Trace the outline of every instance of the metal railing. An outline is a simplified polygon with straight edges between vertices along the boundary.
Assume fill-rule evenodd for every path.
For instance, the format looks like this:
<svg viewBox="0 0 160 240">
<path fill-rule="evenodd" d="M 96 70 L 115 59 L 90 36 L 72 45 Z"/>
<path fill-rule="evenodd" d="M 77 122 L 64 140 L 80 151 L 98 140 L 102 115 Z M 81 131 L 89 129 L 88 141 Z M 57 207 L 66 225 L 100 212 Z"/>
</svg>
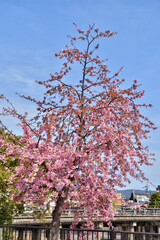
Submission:
<svg viewBox="0 0 160 240">
<path fill-rule="evenodd" d="M 158 208 L 141 208 L 138 210 L 125 207 L 121 208 L 115 210 L 118 212 L 114 215 L 116 216 L 122 216 L 129 215 L 127 216 L 131 215 L 129 216 L 135 215 L 152 216 L 160 216 L 160 209 Z M 74 215 L 77 210 L 76 208 L 74 209 L 65 210 L 62 214 L 62 217 L 70 216 L 71 217 Z M 33 215 L 33 211 L 31 210 L 29 211 L 25 211 L 23 214 L 19 215 L 20 217 L 23 216 L 31 216 Z M 46 217 L 51 216 L 51 213 L 46 213 Z M 80 213 L 84 211 L 85 210 L 80 209 L 79 211 Z"/>
<path fill-rule="evenodd" d="M 160 216 L 160 209 L 158 208 L 140 208 L 139 210 L 127 208 L 122 208 L 118 209 L 116 214 L 114 215 L 117 216 L 125 216 L 125 215 L 129 216 L 136 215 L 151 216 Z"/>
<path fill-rule="evenodd" d="M 103 230 L 79 229 L 78 229 L 61 228 L 59 232 L 59 240 L 160 240 L 160 234 L 156 233 L 151 233 L 133 232 L 121 231 L 107 230 L 109 231 Z M 30 226 L 5 226 L 0 225 L 0 240 L 51 240 L 51 229 L 50 227 Z"/>
</svg>

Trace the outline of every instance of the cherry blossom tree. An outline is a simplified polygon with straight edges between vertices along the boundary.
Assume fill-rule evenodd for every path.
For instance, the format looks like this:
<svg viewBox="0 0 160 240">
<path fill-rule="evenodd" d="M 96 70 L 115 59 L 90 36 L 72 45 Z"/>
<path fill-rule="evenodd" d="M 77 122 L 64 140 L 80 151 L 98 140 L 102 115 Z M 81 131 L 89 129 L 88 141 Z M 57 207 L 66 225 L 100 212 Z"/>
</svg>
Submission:
<svg viewBox="0 0 160 240">
<path fill-rule="evenodd" d="M 28 204 L 33 203 L 37 205 L 45 205 L 48 209 L 50 202 L 55 202 L 55 207 L 52 213 L 52 222 L 51 239 L 57 239 L 60 222 L 60 217 L 64 209 L 70 208 L 73 204 L 77 207 L 75 212 L 74 223 L 77 224 L 79 220 L 83 220 L 90 228 L 94 219 L 103 216 L 104 221 L 109 222 L 113 218 L 114 210 L 112 207 L 112 202 L 116 197 L 116 188 L 124 186 L 125 182 L 129 182 L 130 176 L 137 179 L 142 180 L 146 179 L 141 169 L 142 164 L 150 165 L 154 159 L 154 155 L 150 153 L 148 148 L 141 142 L 148 137 L 148 133 L 155 128 L 153 123 L 141 113 L 141 108 L 146 107 L 151 107 L 151 105 L 141 104 L 138 100 L 143 97 L 144 91 L 139 90 L 139 85 L 135 79 L 129 88 L 125 88 L 123 84 L 125 80 L 118 77 L 122 69 L 114 74 L 111 74 L 106 64 L 106 60 L 102 60 L 96 53 L 101 38 L 109 38 L 116 33 L 109 31 L 102 32 L 94 25 L 89 27 L 86 32 L 80 29 L 74 24 L 78 32 L 78 36 L 74 37 L 68 36 L 71 44 L 55 54 L 55 56 L 63 61 L 62 68 L 57 72 L 50 74 L 50 79 L 43 81 L 37 81 L 38 84 L 44 86 L 44 91 L 43 100 L 38 100 L 29 96 L 19 96 L 25 99 L 31 101 L 37 105 L 37 112 L 35 118 L 29 119 L 27 113 L 23 115 L 19 113 L 5 96 L 1 94 L 1 99 L 7 101 L 10 107 L 4 107 L 2 115 L 11 115 L 19 120 L 19 125 L 23 130 L 22 138 L 18 139 L 16 145 L 11 142 L 5 142 L 2 135 L 0 140 L 0 144 L 5 146 L 6 150 L 4 154 L 0 156 L 1 160 L 5 161 L 7 155 L 12 156 L 14 162 L 15 157 L 19 159 L 19 165 L 15 168 L 15 172 L 10 179 L 10 182 L 16 186 L 16 191 L 12 193 L 13 198 Z M 71 71 L 74 66 L 79 66 L 79 71 L 72 81 L 69 77 Z M 81 50 L 78 46 L 85 46 L 85 50 Z"/>
</svg>

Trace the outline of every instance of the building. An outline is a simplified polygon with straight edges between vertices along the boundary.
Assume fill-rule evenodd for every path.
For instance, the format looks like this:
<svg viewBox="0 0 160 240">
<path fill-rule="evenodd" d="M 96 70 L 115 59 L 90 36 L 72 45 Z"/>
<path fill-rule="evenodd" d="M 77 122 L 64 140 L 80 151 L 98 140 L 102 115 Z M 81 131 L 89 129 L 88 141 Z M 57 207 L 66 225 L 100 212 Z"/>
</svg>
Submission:
<svg viewBox="0 0 160 240">
<path fill-rule="evenodd" d="M 129 200 L 132 200 L 134 203 L 142 205 L 143 204 L 149 204 L 150 198 L 150 194 L 146 193 L 135 193 L 134 190 L 131 194 L 131 196 Z"/>
</svg>

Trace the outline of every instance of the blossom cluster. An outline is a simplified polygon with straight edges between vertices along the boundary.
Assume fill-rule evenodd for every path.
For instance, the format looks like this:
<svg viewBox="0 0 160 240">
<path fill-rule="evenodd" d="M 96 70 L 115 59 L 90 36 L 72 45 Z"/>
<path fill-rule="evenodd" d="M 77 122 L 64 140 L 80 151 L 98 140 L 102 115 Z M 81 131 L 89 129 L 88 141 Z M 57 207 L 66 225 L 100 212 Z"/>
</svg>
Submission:
<svg viewBox="0 0 160 240">
<path fill-rule="evenodd" d="M 110 37 L 114 35 L 110 30 L 103 33 L 93 25 L 86 32 L 80 29 L 75 25 L 79 34 L 78 37 L 69 37 L 71 41 L 71 47 L 67 47 L 54 55 L 60 59 L 65 60 L 60 71 L 50 75 L 50 79 L 46 81 L 37 81 L 37 83 L 45 87 L 44 96 L 42 101 L 29 97 L 21 96 L 37 104 L 38 113 L 33 119 L 27 120 L 27 115 L 21 116 L 11 105 L 3 110 L 3 115 L 11 115 L 19 119 L 23 134 L 16 144 L 5 139 L 1 135 L 0 144 L 5 146 L 5 151 L 0 157 L 1 161 L 6 161 L 6 156 L 10 156 L 14 159 L 18 159 L 19 164 L 15 169 L 15 171 L 10 180 L 12 184 L 14 183 L 16 191 L 12 193 L 13 197 L 23 202 L 43 205 L 45 201 L 48 207 L 51 201 L 55 202 L 58 209 L 59 199 L 64 199 L 63 209 L 71 207 L 72 204 L 77 206 L 77 211 L 75 215 L 75 224 L 80 219 L 86 220 L 89 225 L 95 217 L 102 216 L 107 222 L 113 217 L 114 211 L 112 207 L 112 202 L 116 197 L 116 188 L 124 186 L 125 182 L 129 181 L 129 176 L 142 180 L 146 179 L 141 169 L 141 164 L 150 165 L 154 157 L 142 143 L 143 139 L 148 138 L 148 134 L 150 130 L 155 128 L 153 123 L 146 117 L 141 114 L 141 107 L 152 107 L 149 105 L 136 103 L 138 99 L 143 97 L 145 92 L 138 90 L 138 82 L 134 80 L 132 86 L 124 89 L 122 86 L 124 79 L 119 79 L 118 77 L 123 68 L 112 76 L 105 62 L 95 53 L 99 47 L 99 43 L 92 47 L 92 44 L 100 38 L 105 37 Z M 66 80 L 66 76 L 70 73 L 74 62 L 78 62 L 82 68 L 82 78 L 73 84 Z M 75 46 L 76 41 L 84 41 L 87 45 L 86 49 L 82 51 Z M 79 213 L 78 209 L 85 209 Z M 5 98 L 1 94 L 0 98 Z"/>
</svg>

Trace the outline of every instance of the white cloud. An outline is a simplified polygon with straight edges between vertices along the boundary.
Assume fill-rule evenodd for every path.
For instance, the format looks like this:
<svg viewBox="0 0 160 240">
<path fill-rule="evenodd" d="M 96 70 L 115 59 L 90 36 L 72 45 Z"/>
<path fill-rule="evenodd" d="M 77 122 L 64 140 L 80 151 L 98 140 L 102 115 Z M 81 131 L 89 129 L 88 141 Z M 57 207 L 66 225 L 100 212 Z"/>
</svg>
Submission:
<svg viewBox="0 0 160 240">
<path fill-rule="evenodd" d="M 11 84 L 16 84 L 14 83 L 21 84 L 19 83 L 24 84 L 28 87 L 32 87 L 34 84 L 34 83 L 33 79 L 32 79 L 25 75 L 25 73 L 20 70 L 15 69 L 11 67 L 8 67 L 1 71 L 0 76 L 0 80 L 1 84 L 3 82 Z"/>
</svg>

